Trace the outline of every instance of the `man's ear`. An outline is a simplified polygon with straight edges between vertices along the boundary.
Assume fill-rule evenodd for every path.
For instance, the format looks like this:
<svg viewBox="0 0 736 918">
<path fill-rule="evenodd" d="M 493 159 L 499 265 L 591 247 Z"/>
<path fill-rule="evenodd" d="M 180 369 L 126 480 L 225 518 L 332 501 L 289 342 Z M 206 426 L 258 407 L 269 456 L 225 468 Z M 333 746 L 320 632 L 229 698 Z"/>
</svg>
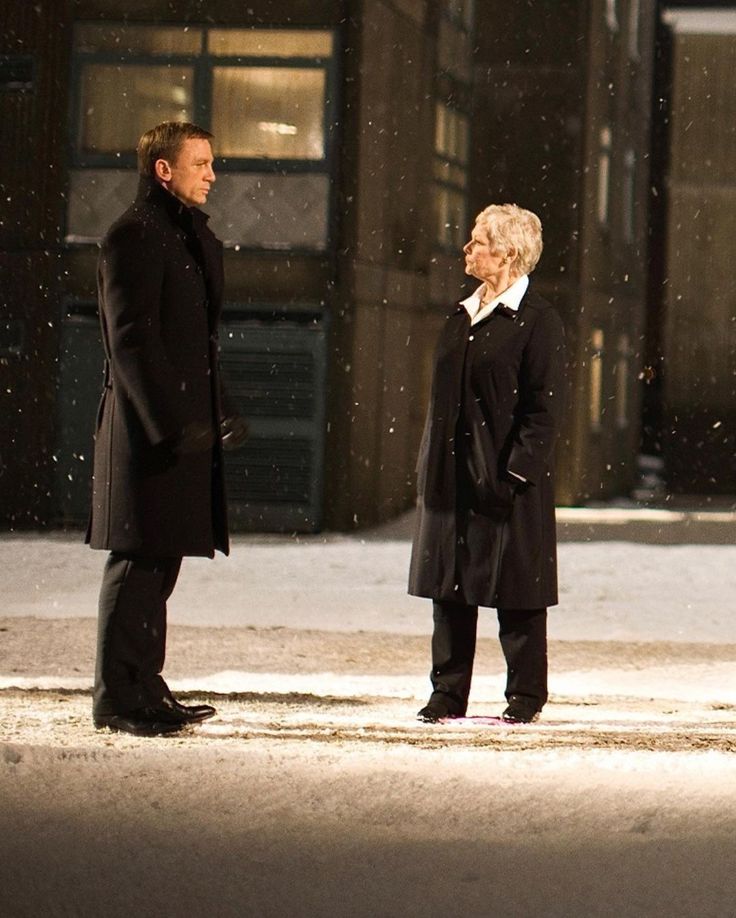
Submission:
<svg viewBox="0 0 736 918">
<path fill-rule="evenodd" d="M 157 159 L 154 165 L 155 177 L 160 181 L 168 182 L 172 178 L 172 174 L 169 162 L 164 159 Z"/>
</svg>

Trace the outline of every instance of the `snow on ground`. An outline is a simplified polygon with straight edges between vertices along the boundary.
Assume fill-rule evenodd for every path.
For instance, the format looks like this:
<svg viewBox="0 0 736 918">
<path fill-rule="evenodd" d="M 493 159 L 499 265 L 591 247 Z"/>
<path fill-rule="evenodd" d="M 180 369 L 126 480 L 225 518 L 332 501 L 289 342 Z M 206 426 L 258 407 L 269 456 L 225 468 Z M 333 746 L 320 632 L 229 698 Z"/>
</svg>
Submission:
<svg viewBox="0 0 736 918">
<path fill-rule="evenodd" d="M 560 546 L 562 604 L 550 616 L 551 700 L 538 724 L 510 728 L 497 721 L 503 705 L 503 667 L 491 612 L 484 616 L 469 717 L 439 725 L 418 724 L 413 715 L 427 695 L 429 603 L 404 595 L 409 543 L 404 525 L 364 537 L 236 538 L 231 558 L 187 560 L 171 608 L 167 676 L 181 697 L 211 699 L 219 716 L 177 737 L 148 740 L 94 731 L 89 720 L 96 596 L 104 557 L 68 535 L 0 537 L 4 577 L 0 615 L 0 915 L 7 918 L 128 916 L 268 918 L 445 918 L 496 918 L 622 916 L 717 918 L 736 914 L 733 860 L 736 825 L 736 548 L 721 536 L 707 544 L 669 544 L 672 528 L 654 545 L 644 541 L 564 541 Z"/>
<path fill-rule="evenodd" d="M 408 634 L 427 634 L 431 617 L 427 602 L 405 594 L 410 546 L 405 534 L 410 525 L 404 522 L 400 538 L 383 539 L 340 536 L 288 538 L 235 537 L 230 557 L 186 559 L 170 607 L 170 621 L 183 625 L 286 627 L 336 631 L 375 631 Z M 560 605 L 550 612 L 550 637 L 561 640 L 671 640 L 736 643 L 736 617 L 733 613 L 736 590 L 736 544 L 651 544 L 630 541 L 562 542 L 559 547 Z M 0 537 L 0 553 L 6 570 L 3 598 L 5 615 L 50 618 L 94 616 L 105 553 L 87 550 L 76 533 L 69 535 Z M 481 615 L 480 634 L 495 635 L 494 615 Z M 731 514 L 724 514 L 723 530 L 736 533 Z M 666 528 L 661 522 L 651 533 L 654 538 Z"/>
</svg>

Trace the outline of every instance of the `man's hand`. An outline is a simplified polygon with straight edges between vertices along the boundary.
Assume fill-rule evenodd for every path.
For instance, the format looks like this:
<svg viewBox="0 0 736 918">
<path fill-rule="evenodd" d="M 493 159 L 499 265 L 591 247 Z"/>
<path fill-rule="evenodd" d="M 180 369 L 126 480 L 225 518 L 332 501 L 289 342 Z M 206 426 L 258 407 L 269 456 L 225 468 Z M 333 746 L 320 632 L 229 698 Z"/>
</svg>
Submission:
<svg viewBox="0 0 736 918">
<path fill-rule="evenodd" d="M 214 443 L 215 436 L 213 428 L 209 423 L 201 421 L 193 421 L 186 425 L 180 435 L 173 447 L 174 451 L 177 455 L 182 455 L 201 452 L 211 449 Z"/>
<path fill-rule="evenodd" d="M 249 428 L 245 419 L 239 415 L 232 415 L 222 419 L 220 426 L 220 432 L 222 441 L 223 449 L 228 450 L 233 450 L 239 448 L 245 441 L 249 434 Z"/>
</svg>

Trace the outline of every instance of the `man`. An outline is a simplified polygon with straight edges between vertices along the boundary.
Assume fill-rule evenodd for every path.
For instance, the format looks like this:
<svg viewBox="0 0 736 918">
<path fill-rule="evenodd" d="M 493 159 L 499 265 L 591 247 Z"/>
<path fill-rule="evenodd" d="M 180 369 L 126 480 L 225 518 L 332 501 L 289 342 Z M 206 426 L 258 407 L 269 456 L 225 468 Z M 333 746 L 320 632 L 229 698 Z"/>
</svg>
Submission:
<svg viewBox="0 0 736 918">
<path fill-rule="evenodd" d="M 111 227 L 101 246 L 98 277 L 99 309 L 105 357 L 105 383 L 96 428 L 92 509 L 86 540 L 92 548 L 109 550 L 99 600 L 98 644 L 93 707 L 94 726 L 141 736 L 169 735 L 217 713 L 210 705 L 185 706 L 174 698 L 161 675 L 165 653 L 167 600 L 174 589 L 183 556 L 208 556 L 229 551 L 222 459 L 222 436 L 235 446 L 246 436 L 245 422 L 223 411 L 218 371 L 217 330 L 223 295 L 222 245 L 207 226 L 207 216 L 196 208 L 205 203 L 215 177 L 210 133 L 190 123 L 164 122 L 143 135 L 138 144 L 139 191 L 135 202 Z"/>
</svg>

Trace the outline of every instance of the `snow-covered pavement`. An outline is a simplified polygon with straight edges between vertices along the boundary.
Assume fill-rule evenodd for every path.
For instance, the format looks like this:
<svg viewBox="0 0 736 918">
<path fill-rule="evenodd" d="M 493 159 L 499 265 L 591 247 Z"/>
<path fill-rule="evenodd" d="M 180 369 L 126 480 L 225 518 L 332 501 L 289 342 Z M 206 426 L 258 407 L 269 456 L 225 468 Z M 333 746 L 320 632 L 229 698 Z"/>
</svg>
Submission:
<svg viewBox="0 0 736 918">
<path fill-rule="evenodd" d="M 170 608 L 169 657 L 164 671 L 177 694 L 215 702 L 219 717 L 174 738 L 150 740 L 97 732 L 91 727 L 89 694 L 94 658 L 96 596 L 105 555 L 87 550 L 74 534 L 0 536 L 3 578 L 0 618 L 0 913 L 3 917 L 126 918 L 132 914 L 195 918 L 445 918 L 591 918 L 720 918 L 734 914 L 733 840 L 736 833 L 736 525 L 733 515 L 561 512 L 561 604 L 550 615 L 550 701 L 539 724 L 509 728 L 496 720 L 503 703 L 503 666 L 491 612 L 483 616 L 469 718 L 440 725 L 419 724 L 413 715 L 427 693 L 429 603 L 405 595 L 411 518 L 357 536 L 235 537 L 231 558 L 187 559 Z"/>
<path fill-rule="evenodd" d="M 550 637 L 557 640 L 736 642 L 736 513 L 689 514 L 648 511 L 561 510 L 560 515 L 560 605 L 550 613 Z M 220 627 L 240 626 L 426 634 L 431 620 L 427 602 L 406 595 L 411 517 L 363 535 L 290 537 L 234 536 L 230 558 L 186 559 L 170 606 L 169 619 L 174 624 Z M 104 555 L 81 544 L 79 533 L 45 535 L 0 535 L 0 555 L 3 571 L 2 616 L 61 618 L 94 617 Z M 724 544 L 666 544 L 677 532 L 679 538 L 705 529 Z M 481 616 L 481 634 L 494 635 L 493 615 Z M 601 531 L 619 540 L 590 541 Z M 629 541 L 631 532 L 648 541 Z"/>
</svg>

